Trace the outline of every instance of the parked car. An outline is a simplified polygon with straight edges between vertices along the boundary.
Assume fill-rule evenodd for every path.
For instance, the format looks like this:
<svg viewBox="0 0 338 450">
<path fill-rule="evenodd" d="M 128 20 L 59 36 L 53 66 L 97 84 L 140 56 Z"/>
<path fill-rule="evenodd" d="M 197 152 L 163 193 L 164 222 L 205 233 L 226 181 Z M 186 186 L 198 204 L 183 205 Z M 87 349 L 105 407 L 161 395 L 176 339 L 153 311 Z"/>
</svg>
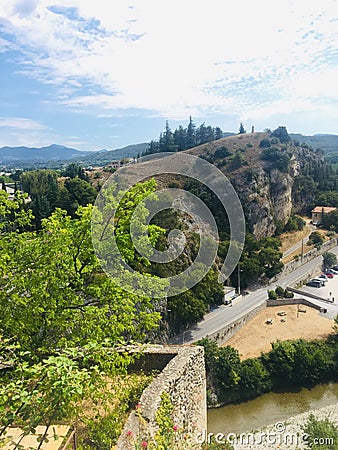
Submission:
<svg viewBox="0 0 338 450">
<path fill-rule="evenodd" d="M 336 265 L 332 267 L 333 270 L 338 271 L 338 265 Z"/>
<path fill-rule="evenodd" d="M 322 287 L 322 285 L 321 281 L 318 281 L 312 280 L 307 283 L 305 284 L 310 287 L 314 287 L 318 288 Z"/>
<path fill-rule="evenodd" d="M 334 276 L 332 273 L 327 272 L 324 274 L 328 277 L 327 278 L 331 279 L 335 277 Z"/>
<path fill-rule="evenodd" d="M 326 274 L 322 274 L 317 277 L 323 279 L 327 282 L 329 278 Z"/>
<path fill-rule="evenodd" d="M 325 272 L 326 274 L 329 273 L 334 274 L 332 275 L 337 275 L 338 273 L 338 271 L 335 271 L 334 269 L 330 269 Z"/>
<path fill-rule="evenodd" d="M 317 278 L 317 277 L 311 280 L 312 281 L 319 281 L 321 284 L 321 286 L 325 286 L 326 282 L 327 281 L 322 278 Z"/>
</svg>

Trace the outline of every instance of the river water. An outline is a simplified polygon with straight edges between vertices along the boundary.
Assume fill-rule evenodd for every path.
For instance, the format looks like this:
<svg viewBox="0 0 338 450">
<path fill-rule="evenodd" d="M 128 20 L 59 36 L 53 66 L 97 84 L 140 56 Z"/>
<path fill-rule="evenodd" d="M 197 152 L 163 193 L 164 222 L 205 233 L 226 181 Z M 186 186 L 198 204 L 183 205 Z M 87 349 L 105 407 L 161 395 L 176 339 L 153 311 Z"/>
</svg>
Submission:
<svg viewBox="0 0 338 450">
<path fill-rule="evenodd" d="M 279 421 L 284 421 L 293 416 L 312 410 L 338 403 L 338 382 L 314 386 L 311 390 L 304 388 L 290 392 L 271 392 L 263 395 L 253 400 L 236 404 L 208 410 L 208 431 L 215 434 L 220 433 L 226 435 L 229 433 L 234 433 L 238 434 L 259 429 Z"/>
</svg>

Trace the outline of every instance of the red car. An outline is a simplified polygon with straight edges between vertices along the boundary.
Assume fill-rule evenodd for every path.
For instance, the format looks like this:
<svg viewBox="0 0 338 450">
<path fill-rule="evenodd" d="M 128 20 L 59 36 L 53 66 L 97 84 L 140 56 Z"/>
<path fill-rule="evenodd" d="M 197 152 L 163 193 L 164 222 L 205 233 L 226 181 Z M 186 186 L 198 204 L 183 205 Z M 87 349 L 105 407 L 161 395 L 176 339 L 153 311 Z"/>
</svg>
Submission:
<svg viewBox="0 0 338 450">
<path fill-rule="evenodd" d="M 327 277 L 332 279 L 333 277 L 334 279 L 334 275 L 331 273 L 325 273 L 325 274 Z"/>
</svg>

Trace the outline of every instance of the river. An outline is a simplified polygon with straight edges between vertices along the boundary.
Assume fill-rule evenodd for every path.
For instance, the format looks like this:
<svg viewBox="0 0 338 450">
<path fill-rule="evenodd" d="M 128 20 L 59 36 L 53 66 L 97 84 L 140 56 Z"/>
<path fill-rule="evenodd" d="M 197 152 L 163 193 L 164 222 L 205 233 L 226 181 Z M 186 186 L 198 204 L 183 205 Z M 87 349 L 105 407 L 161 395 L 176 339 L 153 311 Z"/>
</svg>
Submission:
<svg viewBox="0 0 338 450">
<path fill-rule="evenodd" d="M 220 433 L 226 434 L 233 433 L 239 434 L 241 433 L 259 429 L 279 421 L 283 421 L 293 416 L 312 410 L 338 403 L 338 383 L 330 383 L 328 384 L 318 385 L 311 389 L 302 388 L 297 390 L 285 392 L 271 392 L 263 395 L 253 400 L 236 404 L 208 410 L 208 431 L 215 434 Z"/>
</svg>

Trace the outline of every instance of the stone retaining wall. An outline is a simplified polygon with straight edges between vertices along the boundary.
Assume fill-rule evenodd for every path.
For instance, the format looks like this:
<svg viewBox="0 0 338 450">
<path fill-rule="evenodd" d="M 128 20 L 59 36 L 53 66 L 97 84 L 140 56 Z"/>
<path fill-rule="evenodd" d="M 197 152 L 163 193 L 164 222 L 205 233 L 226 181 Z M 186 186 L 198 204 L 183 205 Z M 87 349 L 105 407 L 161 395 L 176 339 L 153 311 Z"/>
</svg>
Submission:
<svg viewBox="0 0 338 450">
<path fill-rule="evenodd" d="M 201 445 L 196 443 L 195 436 L 205 431 L 207 427 L 206 377 L 204 358 L 204 348 L 199 346 L 150 346 L 143 350 L 145 355 L 150 354 L 163 361 L 169 357 L 169 361 L 162 371 L 144 391 L 140 399 L 140 407 L 129 415 L 115 450 L 135 450 L 135 440 L 139 443 L 150 440 L 155 434 L 158 428 L 156 421 L 156 413 L 161 403 L 161 393 L 167 392 L 174 408 L 173 415 L 174 424 L 180 429 L 184 429 L 186 434 L 191 437 L 187 449 L 200 449 Z M 152 368 L 148 366 L 149 371 Z"/>
<path fill-rule="evenodd" d="M 244 325 L 255 316 L 255 315 L 266 307 L 265 303 L 254 309 L 248 313 L 235 320 L 229 324 L 226 325 L 213 334 L 206 336 L 210 339 L 215 341 L 219 345 L 221 345 L 227 341 L 236 332 Z"/>
<path fill-rule="evenodd" d="M 286 298 L 284 299 L 270 300 L 270 299 L 266 301 L 266 306 L 268 307 L 281 306 L 297 304 L 305 305 L 320 311 L 320 310 L 324 309 L 322 307 L 308 300 L 301 298 Z"/>
<path fill-rule="evenodd" d="M 288 263 L 286 263 L 282 272 L 275 277 L 277 278 L 273 280 L 276 281 L 280 278 L 292 272 L 304 264 L 308 262 L 327 251 L 336 246 L 338 242 L 336 237 L 324 243 L 321 246 L 318 250 L 314 248 L 308 252 L 303 255 L 303 260 L 299 255 L 298 259 L 293 260 Z"/>
</svg>

